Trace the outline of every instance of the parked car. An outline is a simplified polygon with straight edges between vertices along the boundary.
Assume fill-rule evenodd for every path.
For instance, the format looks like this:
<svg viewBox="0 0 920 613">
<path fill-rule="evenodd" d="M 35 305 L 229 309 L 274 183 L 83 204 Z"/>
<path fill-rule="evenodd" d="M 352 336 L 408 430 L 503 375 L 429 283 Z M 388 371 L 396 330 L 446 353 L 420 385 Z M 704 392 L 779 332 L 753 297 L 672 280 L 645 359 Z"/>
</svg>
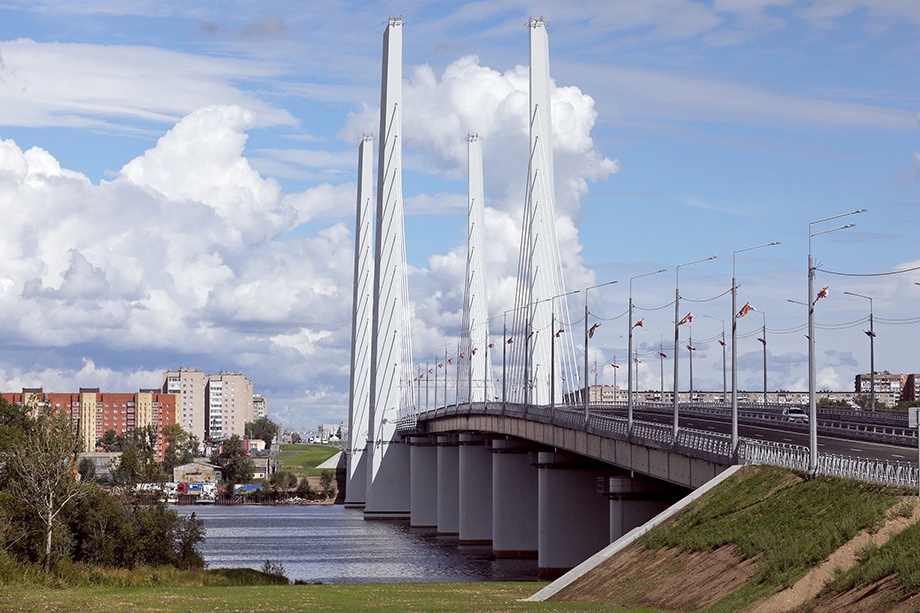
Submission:
<svg viewBox="0 0 920 613">
<path fill-rule="evenodd" d="M 783 415 L 789 422 L 804 423 L 809 423 L 809 415 L 802 407 L 794 406 L 783 409 Z"/>
</svg>

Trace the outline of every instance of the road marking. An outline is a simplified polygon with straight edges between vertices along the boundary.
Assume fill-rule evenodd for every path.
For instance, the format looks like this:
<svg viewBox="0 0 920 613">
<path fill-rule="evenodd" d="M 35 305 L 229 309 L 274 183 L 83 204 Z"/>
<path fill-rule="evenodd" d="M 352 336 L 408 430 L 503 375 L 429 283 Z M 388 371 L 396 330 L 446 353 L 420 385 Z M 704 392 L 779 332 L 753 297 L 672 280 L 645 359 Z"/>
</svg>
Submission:
<svg viewBox="0 0 920 613">
<path fill-rule="evenodd" d="M 862 449 L 854 448 L 850 448 L 851 451 L 857 452 L 861 452 L 863 451 Z"/>
<path fill-rule="evenodd" d="M 898 454 L 892 454 L 893 457 L 900 458 L 905 458 L 905 456 Z"/>
<path fill-rule="evenodd" d="M 782 440 L 786 442 L 791 442 L 792 440 L 793 439 L 787 438 L 784 437 Z"/>
</svg>

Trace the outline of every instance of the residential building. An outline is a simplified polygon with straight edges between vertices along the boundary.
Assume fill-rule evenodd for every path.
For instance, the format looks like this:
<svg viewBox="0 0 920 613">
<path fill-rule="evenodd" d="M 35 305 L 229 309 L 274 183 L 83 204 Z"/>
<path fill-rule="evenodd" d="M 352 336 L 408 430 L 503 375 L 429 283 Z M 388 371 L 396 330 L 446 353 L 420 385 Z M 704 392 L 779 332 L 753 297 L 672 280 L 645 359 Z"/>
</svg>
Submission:
<svg viewBox="0 0 920 613">
<path fill-rule="evenodd" d="M 902 392 L 907 386 L 907 380 L 912 375 L 898 374 L 893 374 L 888 371 L 875 372 L 874 380 L 876 401 L 884 402 L 889 407 L 897 405 L 901 400 Z M 855 375 L 855 390 L 857 394 L 870 395 L 872 390 L 872 377 L 871 373 Z"/>
<path fill-rule="evenodd" d="M 159 432 L 165 426 L 176 422 L 177 396 L 156 389 L 142 389 L 135 393 L 102 393 L 99 388 L 80 388 L 79 393 L 45 393 L 42 388 L 23 388 L 22 392 L 1 394 L 6 400 L 28 406 L 51 408 L 55 413 L 62 412 L 66 414 L 81 437 L 85 451 L 105 451 L 97 446 L 97 442 L 107 430 L 113 430 L 120 435 L 128 434 L 141 427 L 152 426 Z M 162 461 L 165 445 L 161 434 L 154 446 L 154 454 L 157 461 Z"/>
<path fill-rule="evenodd" d="M 245 423 L 254 420 L 254 399 L 252 382 L 241 373 L 231 372 L 222 372 L 216 375 L 210 375 L 193 368 L 181 368 L 176 371 L 169 371 L 164 374 L 163 387 L 164 392 L 179 394 L 180 411 L 178 415 L 179 422 L 184 429 L 201 440 L 219 440 L 235 435 L 243 436 Z M 262 406 L 267 408 L 267 404 L 262 397 Z"/>
<path fill-rule="evenodd" d="M 191 463 L 173 467 L 173 481 L 181 483 L 206 483 L 211 482 L 216 483 L 222 481 L 222 467 L 201 461 L 197 461 Z"/>
<path fill-rule="evenodd" d="M 253 420 L 268 417 L 267 403 L 267 399 L 263 396 L 259 394 L 253 394 Z"/>
</svg>

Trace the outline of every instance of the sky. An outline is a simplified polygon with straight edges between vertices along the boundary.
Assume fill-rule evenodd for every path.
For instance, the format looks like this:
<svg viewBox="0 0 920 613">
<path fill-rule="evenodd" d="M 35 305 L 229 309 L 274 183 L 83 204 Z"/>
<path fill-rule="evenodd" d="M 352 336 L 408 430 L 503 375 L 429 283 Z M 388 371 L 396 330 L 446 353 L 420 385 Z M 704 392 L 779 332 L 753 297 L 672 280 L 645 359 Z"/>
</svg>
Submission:
<svg viewBox="0 0 920 613">
<path fill-rule="evenodd" d="M 868 301 L 843 291 L 872 297 L 876 371 L 919 372 L 920 282 L 920 197 L 920 4 L 912 0 L 675 0 L 579 2 L 273 2 L 137 0 L 0 1 L 0 386 L 9 392 L 36 385 L 57 393 L 91 386 L 114 392 L 161 386 L 163 371 L 185 365 L 209 372 L 242 371 L 268 399 L 270 417 L 294 428 L 347 420 L 357 149 L 362 134 L 377 132 L 382 38 L 387 15 L 403 15 L 404 25 L 404 188 L 414 357 L 421 363 L 455 343 L 461 317 L 466 235 L 466 135 L 479 133 L 484 151 L 489 308 L 493 317 L 512 307 L 527 156 L 528 16 L 544 16 L 550 41 L 558 235 L 571 297 L 571 325 L 577 328 L 586 286 L 618 281 L 588 293 L 591 322 L 601 322 L 588 351 L 599 383 L 613 384 L 613 362 L 625 363 L 630 278 L 663 268 L 666 272 L 632 281 L 641 390 L 659 388 L 658 346 L 668 355 L 664 384 L 671 389 L 676 266 L 715 255 L 717 259 L 680 268 L 681 315 L 693 314 L 680 339 L 694 338 L 694 389 L 722 389 L 721 329 L 730 335 L 733 252 L 776 240 L 782 244 L 735 254 L 738 300 L 757 309 L 738 321 L 739 389 L 762 390 L 764 322 L 770 389 L 807 390 L 806 310 L 806 279 L 809 234 L 853 222 L 855 227 L 813 237 L 812 250 L 820 271 L 814 284 L 829 294 L 816 304 L 818 389 L 852 390 L 855 374 L 869 371 Z M 688 349 L 680 346 L 681 390 L 688 388 Z M 811 227 L 808 222 L 865 208 L 868 212 Z"/>
</svg>

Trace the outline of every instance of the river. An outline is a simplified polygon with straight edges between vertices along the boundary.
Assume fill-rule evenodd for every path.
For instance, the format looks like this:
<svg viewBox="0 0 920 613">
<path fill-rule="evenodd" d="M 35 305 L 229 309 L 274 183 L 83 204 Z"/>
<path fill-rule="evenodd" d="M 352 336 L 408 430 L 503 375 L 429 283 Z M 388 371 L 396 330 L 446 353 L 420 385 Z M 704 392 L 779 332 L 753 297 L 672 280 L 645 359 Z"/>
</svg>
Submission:
<svg viewBox="0 0 920 613">
<path fill-rule="evenodd" d="M 183 516 L 195 512 L 204 522 L 206 537 L 201 550 L 209 567 L 238 567 L 261 568 L 266 559 L 283 564 L 286 576 L 292 580 L 328 583 L 537 580 L 537 560 L 492 560 L 490 547 L 459 547 L 457 537 L 438 536 L 432 532 L 411 529 L 406 521 L 365 521 L 361 509 L 347 509 L 340 505 L 280 506 L 241 505 L 222 506 L 172 507 Z"/>
</svg>

